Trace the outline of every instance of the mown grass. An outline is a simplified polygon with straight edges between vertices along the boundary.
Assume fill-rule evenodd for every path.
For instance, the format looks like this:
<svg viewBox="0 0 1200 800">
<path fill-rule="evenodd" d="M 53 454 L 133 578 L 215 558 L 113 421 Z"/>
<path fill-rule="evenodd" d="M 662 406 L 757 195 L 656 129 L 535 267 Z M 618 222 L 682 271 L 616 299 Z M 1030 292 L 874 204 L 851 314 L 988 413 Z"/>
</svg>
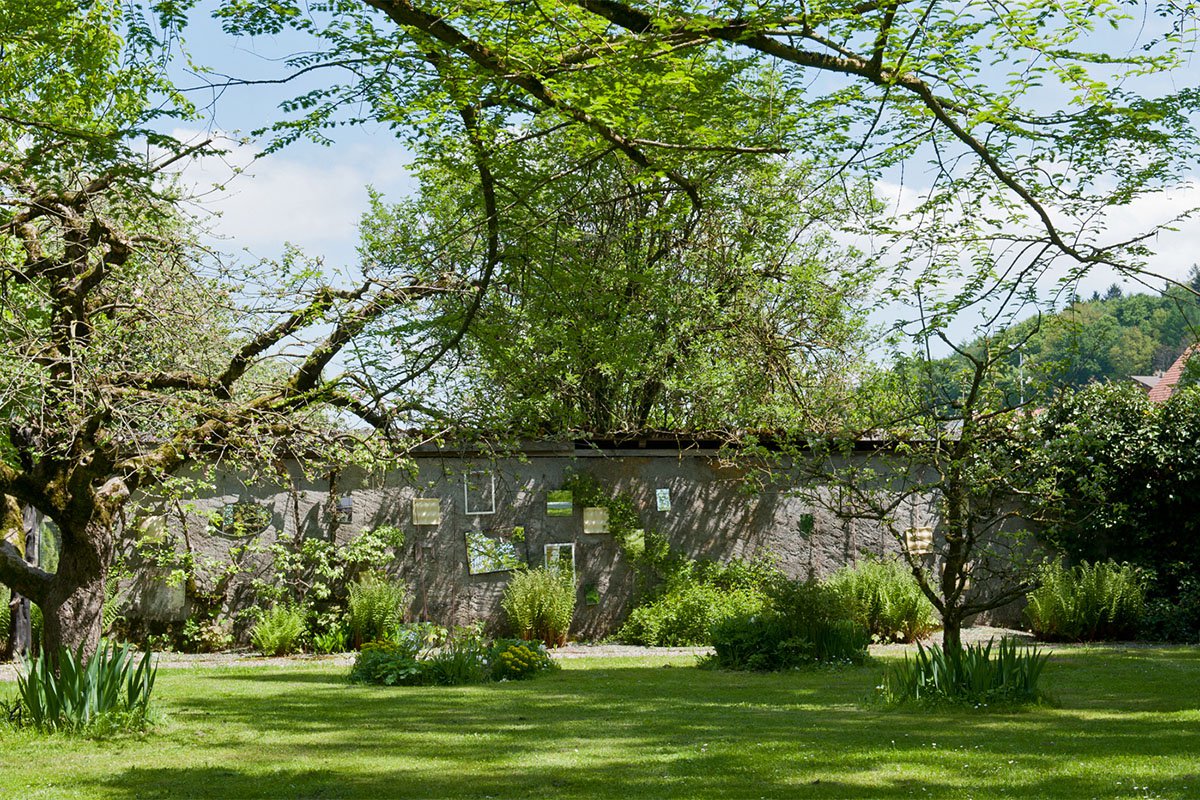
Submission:
<svg viewBox="0 0 1200 800">
<path fill-rule="evenodd" d="M 506 798 L 513 797 L 612 798 L 939 798 L 1192 798 L 1200 795 L 1200 650 L 1089 648 L 1055 654 L 1044 678 L 1055 704 L 1006 713 L 884 711 L 861 704 L 880 677 L 881 666 L 773 675 L 735 674 L 692 669 L 688 658 L 615 659 L 567 662 L 563 671 L 533 681 L 473 687 L 368 687 L 347 685 L 344 669 L 318 666 L 161 671 L 156 695 L 163 718 L 152 735 L 93 741 L 9 731 L 0 732 L 0 798 Z"/>
</svg>

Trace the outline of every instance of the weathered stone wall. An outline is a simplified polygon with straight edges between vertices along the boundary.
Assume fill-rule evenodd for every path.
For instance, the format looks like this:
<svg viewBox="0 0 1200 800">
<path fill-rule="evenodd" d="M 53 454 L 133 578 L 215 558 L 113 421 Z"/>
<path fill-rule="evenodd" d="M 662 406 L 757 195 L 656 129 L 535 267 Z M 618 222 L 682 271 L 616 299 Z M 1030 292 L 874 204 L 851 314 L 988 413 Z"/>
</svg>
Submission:
<svg viewBox="0 0 1200 800">
<path fill-rule="evenodd" d="M 228 504 L 251 501 L 270 510 L 270 525 L 254 536 L 260 544 L 294 532 L 345 542 L 363 530 L 391 524 L 405 531 L 405 543 L 393 571 L 411 587 L 412 617 L 452 624 L 500 620 L 500 598 L 511 573 L 468 574 L 466 531 L 524 531 L 524 540 L 514 543 L 523 562 L 540 566 L 546 543 L 574 543 L 579 596 L 572 634 L 585 639 L 610 633 L 629 611 L 635 588 L 634 572 L 612 534 L 585 534 L 579 503 L 568 518 L 547 515 L 547 492 L 560 488 L 570 472 L 584 473 L 636 501 L 644 527 L 663 533 L 675 554 L 722 560 L 770 555 L 789 577 L 821 577 L 861 558 L 898 552 L 898 545 L 880 524 L 844 519 L 785 488 L 748 492 L 741 471 L 722 467 L 712 451 L 528 447 L 520 456 L 499 458 L 428 451 L 416 454 L 414 471 L 371 476 L 353 468 L 315 482 L 294 474 L 271 485 L 261 481 L 247 486 L 238 475 L 220 475 L 214 491 L 186 508 L 163 508 L 163 524 L 191 549 L 206 581 L 234 555 L 242 559 L 243 571 L 222 588 L 230 612 L 253 602 L 247 587 L 253 575 L 267 575 L 267 554 L 240 554 L 238 535 L 215 532 L 208 519 Z M 143 579 L 133 594 L 130 615 L 162 619 L 186 617 L 192 610 L 179 587 L 155 589 L 163 581 Z M 482 471 L 494 479 L 494 514 L 467 513 L 464 475 Z M 437 526 L 414 525 L 412 498 L 437 498 L 442 520 Z M 901 509 L 907 525 L 936 527 L 929 498 Z M 333 510 L 341 497 L 349 496 L 348 520 L 339 522 Z M 655 491 L 670 490 L 670 511 L 657 511 Z M 585 602 L 590 588 L 600 595 L 598 603 Z"/>
</svg>

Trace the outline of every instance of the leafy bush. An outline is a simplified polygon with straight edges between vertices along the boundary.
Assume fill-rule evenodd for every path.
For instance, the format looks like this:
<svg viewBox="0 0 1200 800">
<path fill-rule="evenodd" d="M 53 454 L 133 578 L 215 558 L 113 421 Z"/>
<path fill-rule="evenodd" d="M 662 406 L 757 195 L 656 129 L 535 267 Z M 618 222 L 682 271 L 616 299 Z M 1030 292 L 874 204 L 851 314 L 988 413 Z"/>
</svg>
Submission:
<svg viewBox="0 0 1200 800">
<path fill-rule="evenodd" d="M 217 620 L 204 615 L 187 619 L 179 633 L 178 642 L 179 649 L 184 652 L 195 653 L 210 653 L 219 652 L 228 648 L 233 644 L 233 636 L 228 627 Z"/>
<path fill-rule="evenodd" d="M 449 632 L 446 628 L 430 622 L 415 622 L 402 624 L 393 629 L 387 637 L 388 641 L 410 650 L 415 655 L 423 651 L 427 651 L 444 645 L 449 637 Z"/>
<path fill-rule="evenodd" d="M 341 625 L 335 625 L 325 630 L 312 634 L 312 643 L 313 651 L 318 654 L 334 654 L 346 652 L 349 648 L 349 637 L 347 629 Z"/>
<path fill-rule="evenodd" d="M 102 642 L 96 653 L 88 662 L 83 659 L 82 653 L 63 649 L 58 653 L 57 665 L 44 655 L 29 662 L 23 661 L 17 678 L 18 694 L 15 721 L 19 724 L 32 726 L 42 730 L 63 730 L 77 732 L 104 726 L 126 729 L 142 728 L 147 721 L 157 669 L 149 652 L 138 661 L 127 645 L 118 649 L 114 643 Z"/>
<path fill-rule="evenodd" d="M 305 613 L 300 607 L 284 604 L 280 604 L 265 612 L 252 628 L 250 636 L 253 646 L 265 655 L 283 655 L 299 651 L 305 630 Z"/>
<path fill-rule="evenodd" d="M 866 657 L 870 636 L 865 627 L 852 618 L 844 597 L 832 588 L 814 581 L 798 582 L 780 581 L 771 588 L 769 598 L 770 607 L 757 613 L 732 616 L 714 625 L 712 631 L 713 656 L 703 662 L 705 666 L 724 669 L 755 670 L 781 670 L 821 663 L 862 663 Z"/>
<path fill-rule="evenodd" d="M 765 598 L 761 592 L 742 590 L 725 590 L 710 584 L 696 583 L 677 585 L 653 601 L 634 609 L 617 635 L 621 641 L 649 646 L 694 646 L 712 644 L 712 627 L 731 618 L 751 615 L 764 611 Z"/>
<path fill-rule="evenodd" d="M 552 647 L 565 644 L 575 607 L 576 597 L 574 578 L 570 573 L 550 567 L 516 571 L 505 590 L 501 605 L 508 617 L 513 628 L 522 638 L 539 640 Z"/>
<path fill-rule="evenodd" d="M 1193 644 L 1200 642 L 1200 581 L 1194 578 L 1184 578 L 1179 584 L 1176 598 L 1172 600 L 1164 597 L 1157 597 L 1147 601 L 1141 621 L 1139 637 L 1151 641 L 1174 642 Z"/>
<path fill-rule="evenodd" d="M 406 586 L 402 581 L 392 580 L 379 573 L 368 573 L 348 586 L 348 624 L 354 643 L 360 645 L 365 642 L 386 638 L 390 632 L 402 624 L 408 597 Z"/>
<path fill-rule="evenodd" d="M 873 639 L 879 642 L 914 642 L 932 631 L 938 626 L 934 606 L 923 593 L 907 567 L 897 559 L 877 560 L 871 559 L 838 570 L 827 580 L 830 587 L 845 598 L 853 618 L 868 629 Z"/>
<path fill-rule="evenodd" d="M 357 654 L 350 673 L 350 681 L 354 683 L 364 683 L 388 685 L 415 685 L 424 683 L 422 664 L 417 660 L 416 655 L 408 649 L 392 642 L 376 641 L 365 644 Z"/>
<path fill-rule="evenodd" d="M 884 675 L 880 690 L 881 698 L 886 705 L 915 704 L 960 704 L 977 706 L 991 704 L 1016 704 L 1036 701 L 1040 696 L 1038 682 L 1049 657 L 1035 648 L 1018 647 L 1016 640 L 1001 640 L 993 652 L 993 642 L 968 646 L 950 657 L 939 647 L 926 648 L 918 643 L 916 657 L 890 667 Z"/>
<path fill-rule="evenodd" d="M 436 685 L 458 685 L 482 683 L 490 678 L 489 656 L 491 651 L 485 640 L 474 629 L 463 629 L 455 632 L 442 647 L 428 657 L 422 664 L 426 683 Z"/>
<path fill-rule="evenodd" d="M 1091 641 L 1131 638 L 1137 634 L 1143 612 L 1150 576 L 1139 568 L 1109 561 L 1090 565 L 1086 562 L 1069 569 L 1058 563 L 1045 564 L 1039 571 L 1040 587 L 1029 594 L 1026 613 L 1031 629 L 1042 640 Z"/>
<path fill-rule="evenodd" d="M 370 642 L 358 653 L 350 674 L 351 682 L 390 685 L 457 685 L 530 678 L 556 667 L 543 644 L 503 638 L 490 643 L 481 637 L 476 629 L 459 629 L 436 650 L 427 643 L 437 640 L 428 636 L 433 626 L 423 631 L 411 625 L 410 635 L 402 637 L 403 641 Z"/>
<path fill-rule="evenodd" d="M 533 643 L 525 641 L 503 639 L 494 642 L 490 658 L 492 680 L 521 680 L 530 678 L 557 667 L 541 642 Z"/>
<path fill-rule="evenodd" d="M 713 626 L 727 619 L 754 615 L 764 610 L 769 604 L 768 593 L 771 586 L 784 580 L 781 575 L 768 561 L 749 562 L 735 560 L 723 565 L 709 561 L 678 561 L 670 568 L 660 589 L 650 600 L 634 609 L 616 637 L 624 642 L 649 646 L 693 646 L 711 644 Z"/>
</svg>

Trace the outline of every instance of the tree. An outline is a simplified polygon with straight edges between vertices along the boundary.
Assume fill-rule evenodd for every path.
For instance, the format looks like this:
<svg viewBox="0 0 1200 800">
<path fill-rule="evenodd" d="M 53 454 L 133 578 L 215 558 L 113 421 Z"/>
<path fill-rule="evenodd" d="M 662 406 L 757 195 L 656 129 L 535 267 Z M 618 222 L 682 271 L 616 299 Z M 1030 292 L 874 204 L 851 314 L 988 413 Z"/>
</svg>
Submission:
<svg viewBox="0 0 1200 800">
<path fill-rule="evenodd" d="M 137 6 L 45 2 L 5 17 L 5 56 L 0 65 L 3 107 L 0 112 L 0 311 L 5 321 L 0 369 L 0 401 L 6 425 L 0 435 L 0 494 L 42 512 L 61 532 L 59 567 L 53 575 L 27 563 L 15 546 L 0 542 L 0 581 L 35 602 L 43 611 L 45 644 L 53 654 L 60 645 L 93 653 L 98 643 L 106 575 L 113 555 L 115 525 L 133 495 L 164 485 L 181 467 L 201 458 L 218 463 L 241 459 L 269 464 L 280 456 L 322 452 L 335 459 L 359 456 L 370 443 L 344 425 L 346 413 L 388 431 L 399 414 L 411 410 L 401 382 L 384 400 L 359 376 L 388 375 L 407 352 L 392 352 L 392 363 L 351 362 L 355 345 L 378 328 L 420 316 L 429 299 L 446 293 L 476 293 L 466 272 L 429 274 L 418 264 L 372 265 L 360 272 L 328 276 L 295 254 L 241 275 L 241 284 L 194 241 L 194 225 L 179 211 L 179 198 L 162 179 L 162 169 L 199 149 L 153 133 L 148 126 L 163 113 L 185 113 L 161 73 L 162 42 L 151 40 Z M 164 153 L 149 160 L 134 151 L 149 137 Z M 115 32 L 122 19 L 128 26 L 125 38 Z"/>
<path fill-rule="evenodd" d="M 810 187 L 806 169 L 790 168 L 776 160 L 731 172 L 712 165 L 710 202 L 698 212 L 670 181 L 647 179 L 612 153 L 603 154 L 551 183 L 527 188 L 518 183 L 526 174 L 540 175 L 563 160 L 561 138 L 547 132 L 537 150 L 525 151 L 523 169 L 501 171 L 504 196 L 515 199 L 498 222 L 504 257 L 463 344 L 455 369 L 461 408 L 474 410 L 474 421 L 490 430 L 538 434 L 635 432 L 648 429 L 701 431 L 777 428 L 820 423 L 829 405 L 846 394 L 865 340 L 865 315 L 859 312 L 873 274 L 869 259 L 836 243 L 833 235 L 847 214 L 839 193 Z M 463 225 L 458 205 L 438 201 L 470 184 L 451 164 L 425 176 L 423 197 L 389 207 L 379 199 L 365 224 L 367 258 L 391 260 L 407 247 L 405 229 L 423 208 L 427 230 L 415 239 L 447 238 L 438 233 Z"/>
<path fill-rule="evenodd" d="M 459 111 L 465 101 L 490 131 L 522 130 L 534 118 L 541 130 L 560 126 L 619 154 L 642 173 L 668 179 L 699 206 L 704 203 L 703 161 L 697 153 L 725 152 L 730 159 L 752 158 L 765 151 L 801 152 L 833 181 L 852 173 L 878 178 L 924 163 L 928 178 L 914 209 L 892 225 L 907 268 L 918 266 L 929 290 L 959 274 L 954 243 L 991 241 L 995 251 L 972 270 L 962 295 L 1002 294 L 1012 280 L 1030 281 L 1054 263 L 1044 252 L 1067 257 L 1075 274 L 1102 263 L 1144 281 L 1147 231 L 1120 242 L 1104 237 L 1109 211 L 1180 181 L 1195 162 L 1199 140 L 1190 119 L 1200 95 L 1191 85 L 1154 97 L 1136 92 L 1157 77 L 1188 69 L 1196 32 L 1191 4 L 1118 6 L 1097 2 L 1055 7 L 924 5 L 901 2 L 846 2 L 810 7 L 626 2 L 619 0 L 539 0 L 519 5 L 489 1 L 466 6 L 434 0 L 351 0 L 311 7 L 295 0 L 268 5 L 228 0 L 220 10 L 229 32 L 268 35 L 289 25 L 314 36 L 314 48 L 289 61 L 295 73 L 344 71 L 348 81 L 329 80 L 287 106 L 295 114 L 275 127 L 284 141 L 306 134 L 323 141 L 332 126 L 370 114 L 416 141 L 452 140 L 463 135 Z M 1108 28 L 1113 47 L 1095 33 Z"/>
<path fill-rule="evenodd" d="M 995 382 L 1018 345 L 985 340 L 972 349 L 950 345 L 961 359 L 953 397 L 941 393 L 942 381 L 914 382 L 921 362 L 911 363 L 905 379 L 897 380 L 898 373 L 884 374 L 872 397 L 859 399 L 872 413 L 867 428 L 845 432 L 840 438 L 813 439 L 794 457 L 807 484 L 802 493 L 846 519 L 865 519 L 883 527 L 894 541 L 922 591 L 938 611 L 943 622 L 943 648 L 952 655 L 961 649 L 961 627 L 968 618 L 1015 601 L 1036 585 L 1030 567 L 1034 556 L 1025 501 L 1038 481 L 1028 454 L 1028 415 Z M 937 521 L 927 542 L 914 528 L 913 511 L 928 506 Z M 869 452 L 856 459 L 855 449 L 867 445 Z"/>
</svg>

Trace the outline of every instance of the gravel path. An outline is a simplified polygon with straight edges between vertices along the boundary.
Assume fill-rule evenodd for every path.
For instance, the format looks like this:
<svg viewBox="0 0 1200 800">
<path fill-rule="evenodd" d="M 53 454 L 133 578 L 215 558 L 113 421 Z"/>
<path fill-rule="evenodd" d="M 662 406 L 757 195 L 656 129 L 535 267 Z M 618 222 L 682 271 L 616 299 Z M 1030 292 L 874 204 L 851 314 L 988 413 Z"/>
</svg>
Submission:
<svg viewBox="0 0 1200 800">
<path fill-rule="evenodd" d="M 250 652 L 231 652 L 227 653 L 204 654 L 163 653 L 158 656 L 158 664 L 164 669 L 238 668 L 243 667 L 265 667 L 282 668 L 318 664 L 347 667 L 353 663 L 354 654 L 322 655 L 302 655 L 286 657 L 262 657 Z M 552 652 L 556 659 L 659 656 L 698 656 L 711 652 L 709 647 L 682 647 L 656 648 L 614 644 L 571 643 Z M 1028 642 L 1034 641 L 1032 634 L 1022 631 L 980 626 L 963 629 L 962 636 L 964 644 L 968 644 L 1009 637 Z M 903 653 L 914 648 L 911 644 L 872 645 L 871 653 L 877 656 Z M 0 682 L 13 681 L 16 675 L 15 664 L 0 664 Z M 934 634 L 925 643 L 936 643 L 940 641 L 939 634 Z"/>
</svg>

